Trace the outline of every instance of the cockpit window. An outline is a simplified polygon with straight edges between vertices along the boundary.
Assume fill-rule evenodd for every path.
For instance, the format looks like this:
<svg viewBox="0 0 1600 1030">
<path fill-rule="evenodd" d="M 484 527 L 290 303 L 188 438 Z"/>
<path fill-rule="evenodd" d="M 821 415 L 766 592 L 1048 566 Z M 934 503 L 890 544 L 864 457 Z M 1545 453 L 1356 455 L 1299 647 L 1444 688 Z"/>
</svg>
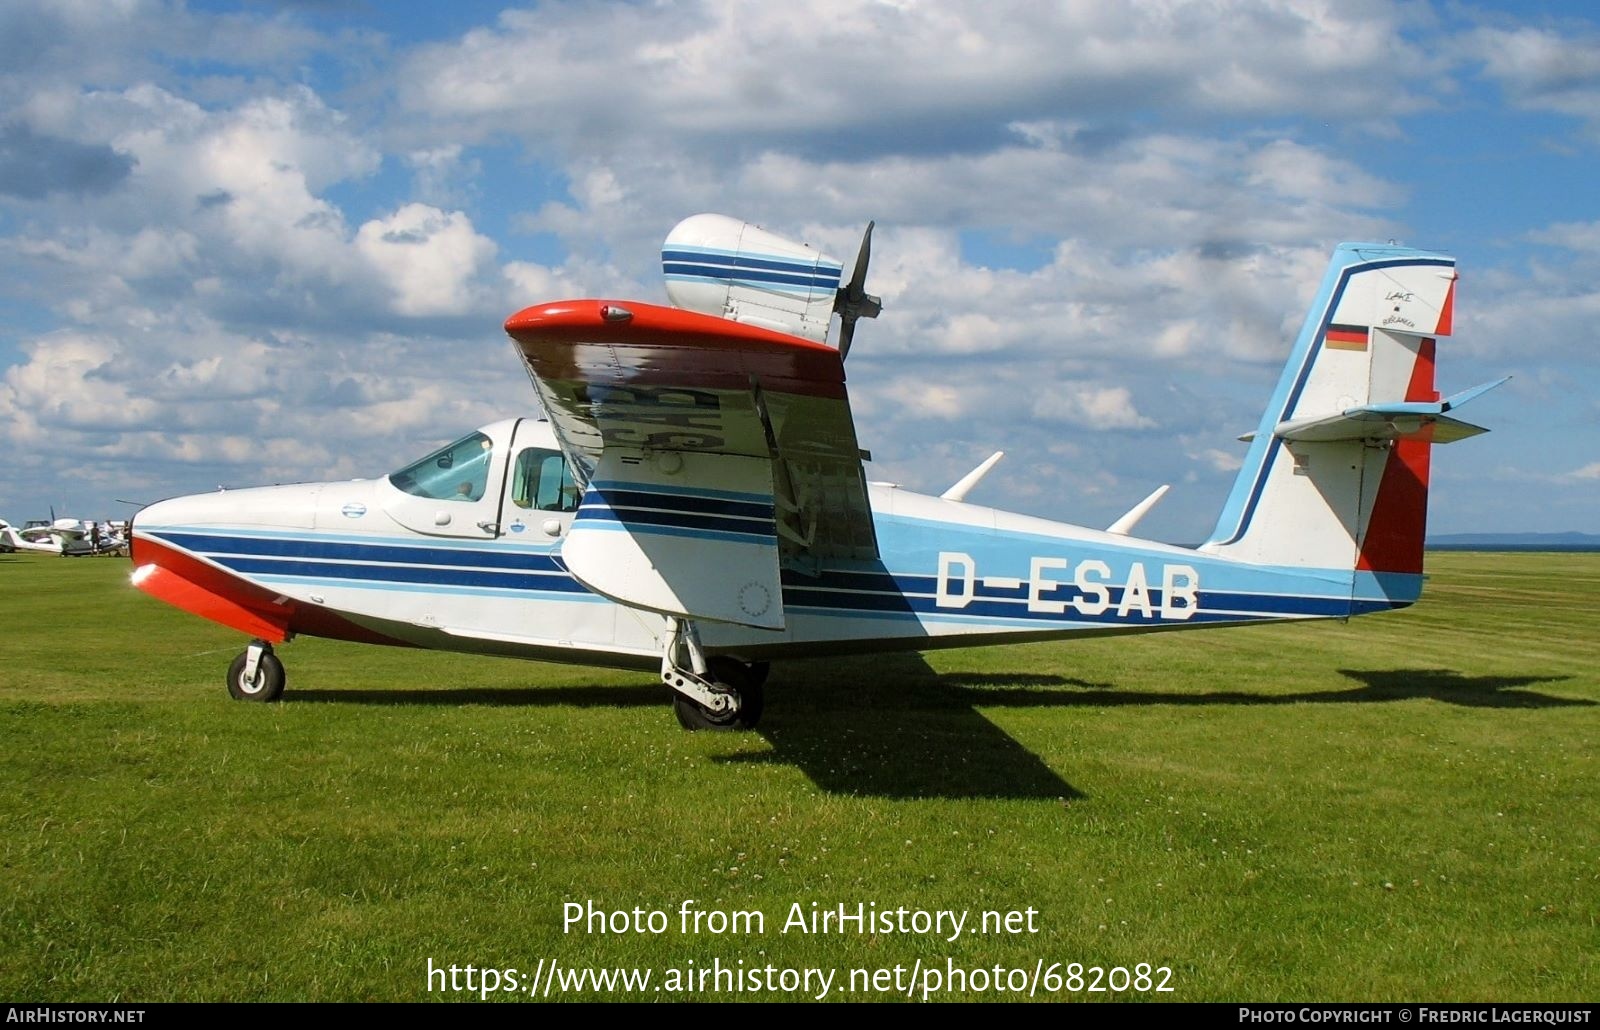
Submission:
<svg viewBox="0 0 1600 1030">
<path fill-rule="evenodd" d="M 562 454 L 558 451 L 544 448 L 526 448 L 520 452 L 516 460 L 512 491 L 512 501 L 517 507 L 544 511 L 567 512 L 575 511 L 579 504 L 581 493 Z"/>
<path fill-rule="evenodd" d="M 410 494 L 435 500 L 478 501 L 483 497 L 487 488 L 493 448 L 491 440 L 483 434 L 475 432 L 390 475 L 390 481 L 399 489 Z"/>
</svg>

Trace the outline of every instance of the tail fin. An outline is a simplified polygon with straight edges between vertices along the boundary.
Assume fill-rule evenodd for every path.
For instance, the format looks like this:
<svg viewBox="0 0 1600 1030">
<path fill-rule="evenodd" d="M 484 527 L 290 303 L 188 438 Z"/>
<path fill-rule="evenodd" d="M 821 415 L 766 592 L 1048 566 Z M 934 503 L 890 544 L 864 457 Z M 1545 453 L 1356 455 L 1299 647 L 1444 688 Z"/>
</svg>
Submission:
<svg viewBox="0 0 1600 1030">
<path fill-rule="evenodd" d="M 1254 563 L 1336 570 L 1376 573 L 1384 600 L 1406 604 L 1420 593 L 1431 443 L 1452 441 L 1483 430 L 1444 415 L 1445 411 L 1482 391 L 1477 389 L 1442 402 L 1434 387 L 1435 340 L 1451 333 L 1456 272 L 1453 257 L 1393 246 L 1344 243 L 1337 248 L 1213 534 L 1201 550 Z"/>
</svg>

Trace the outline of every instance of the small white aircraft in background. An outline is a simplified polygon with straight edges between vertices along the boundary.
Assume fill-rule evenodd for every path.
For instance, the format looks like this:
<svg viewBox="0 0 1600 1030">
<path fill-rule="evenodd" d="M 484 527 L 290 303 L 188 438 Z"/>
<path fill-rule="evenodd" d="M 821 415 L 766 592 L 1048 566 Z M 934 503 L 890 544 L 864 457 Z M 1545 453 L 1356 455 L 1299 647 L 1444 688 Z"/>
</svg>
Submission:
<svg viewBox="0 0 1600 1030">
<path fill-rule="evenodd" d="M 859 318 L 877 316 L 881 303 L 865 292 L 871 225 L 848 282 L 842 264 L 810 248 L 725 216 L 699 215 L 678 224 L 662 249 L 670 306 L 598 298 L 542 304 L 517 312 L 505 323 L 548 416 L 497 421 L 380 479 L 239 490 L 165 500 L 140 510 L 132 524 L 133 583 L 151 595 L 254 637 L 226 674 L 234 698 L 272 701 L 286 682 L 273 646 L 300 635 L 567 662 L 659 669 L 684 727 L 749 727 L 760 717 L 768 662 L 792 657 L 934 648 L 1359 615 L 1409 606 L 1420 596 L 1430 447 L 1484 431 L 1450 413 L 1497 383 L 1441 399 L 1433 387 L 1436 341 L 1451 334 L 1456 274 L 1452 257 L 1389 245 L 1338 246 L 1211 538 L 1195 549 L 1131 538 L 1129 532 L 1160 492 L 1102 531 L 964 503 L 992 459 L 937 498 L 866 480 L 842 368 Z M 825 342 L 838 314 L 838 348 Z"/>
<path fill-rule="evenodd" d="M 71 557 L 120 553 L 126 546 L 126 533 L 112 522 L 87 522 L 68 517 L 28 521 L 21 530 L 0 519 L 0 551 L 26 551 L 56 554 Z"/>
<path fill-rule="evenodd" d="M 0 522 L 0 540 L 11 550 L 63 554 L 71 541 L 82 539 L 83 527 L 77 518 L 53 518 L 49 520 L 29 520 L 20 530 Z"/>
</svg>

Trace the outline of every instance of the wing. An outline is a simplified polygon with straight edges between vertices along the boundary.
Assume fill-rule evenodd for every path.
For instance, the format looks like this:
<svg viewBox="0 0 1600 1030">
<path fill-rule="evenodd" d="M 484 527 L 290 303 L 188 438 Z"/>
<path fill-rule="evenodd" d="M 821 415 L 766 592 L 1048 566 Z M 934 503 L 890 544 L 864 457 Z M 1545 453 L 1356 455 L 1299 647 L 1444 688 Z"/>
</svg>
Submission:
<svg viewBox="0 0 1600 1030">
<path fill-rule="evenodd" d="M 841 360 L 835 349 L 789 335 L 702 314 L 640 303 L 582 300 L 525 308 L 505 323 L 551 419 L 555 435 L 585 493 L 561 552 L 570 572 L 596 592 L 633 606 L 667 614 L 782 629 L 781 566 L 807 568 L 826 558 L 876 558 L 877 547 Z"/>
</svg>

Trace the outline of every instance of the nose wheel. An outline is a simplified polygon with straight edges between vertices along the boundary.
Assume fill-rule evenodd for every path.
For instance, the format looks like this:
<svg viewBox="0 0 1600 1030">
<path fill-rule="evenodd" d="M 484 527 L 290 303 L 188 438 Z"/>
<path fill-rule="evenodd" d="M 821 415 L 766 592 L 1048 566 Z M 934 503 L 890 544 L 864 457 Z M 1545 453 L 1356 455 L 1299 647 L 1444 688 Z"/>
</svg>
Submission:
<svg viewBox="0 0 1600 1030">
<path fill-rule="evenodd" d="M 234 659 L 229 668 L 226 683 L 229 694 L 235 700 L 259 702 L 272 702 L 281 698 L 286 682 L 286 674 L 282 662 L 275 654 L 270 643 L 255 639 L 248 648 Z"/>
</svg>

